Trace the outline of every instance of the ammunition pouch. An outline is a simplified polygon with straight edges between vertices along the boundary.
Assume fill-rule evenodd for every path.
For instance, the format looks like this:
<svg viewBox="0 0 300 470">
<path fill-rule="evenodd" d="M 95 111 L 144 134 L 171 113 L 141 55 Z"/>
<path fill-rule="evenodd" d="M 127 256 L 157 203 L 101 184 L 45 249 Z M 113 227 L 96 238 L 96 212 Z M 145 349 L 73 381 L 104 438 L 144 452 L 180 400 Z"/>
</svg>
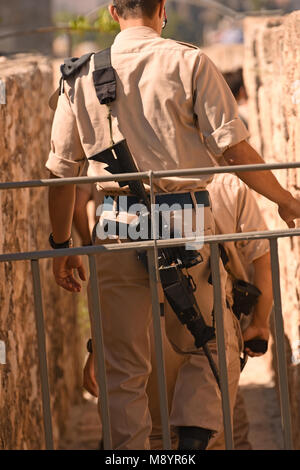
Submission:
<svg viewBox="0 0 300 470">
<path fill-rule="evenodd" d="M 228 265 L 229 263 L 229 258 L 227 253 L 223 244 L 219 243 L 219 247 L 220 255 L 222 261 L 225 269 L 233 279 L 232 295 L 233 293 L 233 304 L 232 309 L 234 313 L 238 320 L 240 320 L 242 313 L 246 316 L 250 315 L 255 305 L 257 304 L 259 296 L 261 295 L 261 291 L 257 287 L 252 284 L 240 279 L 235 279 L 233 274 L 230 270 Z"/>
<path fill-rule="evenodd" d="M 237 318 L 240 319 L 242 313 L 247 316 L 250 315 L 255 305 L 257 304 L 259 296 L 261 295 L 261 291 L 256 287 L 252 284 L 242 280 L 233 280 L 233 297 L 234 301 L 232 309 Z"/>
</svg>

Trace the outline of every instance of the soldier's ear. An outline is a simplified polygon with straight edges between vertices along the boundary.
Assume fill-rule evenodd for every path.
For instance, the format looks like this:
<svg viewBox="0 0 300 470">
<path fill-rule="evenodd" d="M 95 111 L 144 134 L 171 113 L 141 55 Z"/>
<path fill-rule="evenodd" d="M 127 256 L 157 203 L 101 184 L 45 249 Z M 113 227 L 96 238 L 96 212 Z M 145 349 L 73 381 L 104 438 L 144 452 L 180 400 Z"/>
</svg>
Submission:
<svg viewBox="0 0 300 470">
<path fill-rule="evenodd" d="M 117 14 L 116 9 L 114 5 L 109 5 L 108 8 L 109 11 L 111 16 L 113 19 L 115 21 L 119 23 L 119 18 Z"/>
<path fill-rule="evenodd" d="M 163 18 L 164 12 L 166 1 L 167 0 L 161 0 L 159 4 L 160 6 L 159 13 L 159 17 L 162 18 Z"/>
</svg>

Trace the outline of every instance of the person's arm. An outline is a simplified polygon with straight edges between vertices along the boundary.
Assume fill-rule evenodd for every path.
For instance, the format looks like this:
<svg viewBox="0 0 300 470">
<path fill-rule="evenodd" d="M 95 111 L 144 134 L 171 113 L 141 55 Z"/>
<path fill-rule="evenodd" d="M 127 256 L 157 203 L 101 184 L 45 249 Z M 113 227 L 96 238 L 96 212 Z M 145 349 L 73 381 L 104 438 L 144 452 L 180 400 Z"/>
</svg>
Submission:
<svg viewBox="0 0 300 470">
<path fill-rule="evenodd" d="M 89 224 L 89 220 L 87 208 L 88 203 L 91 199 L 91 195 L 89 191 L 90 186 L 88 184 L 86 190 L 79 186 L 77 186 L 76 191 L 76 197 L 74 211 L 73 222 L 76 229 L 81 239 L 81 243 L 85 246 L 90 245 L 92 241 L 91 240 L 91 236 Z"/>
<path fill-rule="evenodd" d="M 99 392 L 97 383 L 95 375 L 95 358 L 94 353 L 90 353 L 86 361 L 83 372 L 83 386 L 89 393 L 95 397 L 99 397 Z"/>
<path fill-rule="evenodd" d="M 217 162 L 219 158 L 223 157 L 228 165 L 261 164 L 265 163 L 255 150 L 245 141 L 250 135 L 238 115 L 237 104 L 224 78 L 206 55 L 199 51 L 194 65 L 193 78 L 194 112 L 197 117 L 199 130 L 206 145 L 211 154 Z M 236 175 L 250 187 L 277 204 L 280 215 L 291 229 L 295 226 L 294 219 L 300 218 L 300 202 L 281 186 L 271 171 L 257 171 L 255 172 L 241 172 Z"/>
<path fill-rule="evenodd" d="M 50 172 L 52 178 L 66 178 L 79 176 L 84 167 L 86 159 L 81 143 L 78 131 L 76 120 L 71 108 L 67 94 L 63 93 L 59 97 L 56 111 L 53 123 L 51 137 L 51 150 L 47 161 L 46 166 Z M 52 227 L 52 231 L 54 242 L 58 244 L 66 242 L 70 238 L 74 208 L 75 196 L 75 185 L 64 185 L 60 186 L 50 187 L 49 192 L 49 213 Z M 55 279 L 58 285 L 72 292 L 79 292 L 81 289 L 81 284 L 74 278 L 74 270 L 78 271 L 80 279 L 85 280 L 85 273 L 80 256 L 70 256 L 68 257 L 53 258 L 53 271 Z"/>
<path fill-rule="evenodd" d="M 258 301 L 253 309 L 251 317 L 251 323 L 243 334 L 244 342 L 256 339 L 268 340 L 269 336 L 269 317 L 273 301 L 271 268 L 269 243 L 267 239 L 253 239 L 251 240 L 240 240 L 234 244 L 241 262 L 249 276 L 249 281 L 261 291 Z M 267 226 L 254 195 L 244 183 L 231 175 L 227 177 L 236 180 L 235 191 L 230 194 L 230 200 L 232 204 L 231 212 L 236 215 L 236 223 L 235 230 L 237 233 L 261 231 L 269 230 Z M 250 356 L 257 356 L 262 355 L 251 352 L 247 346 L 244 351 Z M 238 279 L 239 274 L 235 273 Z M 231 268 L 234 269 L 234 263 Z"/>
<path fill-rule="evenodd" d="M 283 188 L 271 171 L 268 170 L 264 171 L 240 172 L 236 175 L 252 189 L 259 193 L 278 205 L 278 211 L 280 216 L 287 224 L 291 228 L 295 227 L 294 219 L 300 218 L 300 201 L 294 198 L 291 193 Z M 251 146 L 248 142 L 243 141 L 227 149 L 223 155 L 227 164 L 232 165 L 262 164 L 266 162 L 262 159 L 259 155 Z"/>
<path fill-rule="evenodd" d="M 54 241 L 57 243 L 62 243 L 68 240 L 71 236 L 71 232 L 74 209 L 76 194 L 76 185 L 65 185 L 61 186 L 49 187 L 49 213 Z M 57 178 L 51 172 L 50 177 L 53 178 Z"/>
<path fill-rule="evenodd" d="M 75 199 L 75 185 L 65 185 L 63 186 L 50 187 L 49 192 L 49 212 L 52 229 L 53 238 L 55 243 L 63 243 L 70 239 Z M 74 275 L 74 270 L 77 270 L 81 280 L 86 281 L 86 276 L 82 261 L 80 256 L 70 256 L 66 257 L 53 258 L 53 272 L 57 284 L 62 287 L 71 292 L 80 292 L 81 288 L 81 284 L 76 279 Z M 52 175 L 50 176 L 53 178 L 56 176 Z"/>
<path fill-rule="evenodd" d="M 269 319 L 273 303 L 272 280 L 271 269 L 270 254 L 269 252 L 253 261 L 254 271 L 254 277 L 253 284 L 262 292 L 253 311 L 251 323 L 246 329 L 243 334 L 244 341 L 248 341 L 254 339 L 261 339 L 268 340 L 269 336 Z M 248 355 L 253 357 L 262 355 L 259 353 L 253 353 L 250 349 L 246 348 L 245 351 Z"/>
</svg>

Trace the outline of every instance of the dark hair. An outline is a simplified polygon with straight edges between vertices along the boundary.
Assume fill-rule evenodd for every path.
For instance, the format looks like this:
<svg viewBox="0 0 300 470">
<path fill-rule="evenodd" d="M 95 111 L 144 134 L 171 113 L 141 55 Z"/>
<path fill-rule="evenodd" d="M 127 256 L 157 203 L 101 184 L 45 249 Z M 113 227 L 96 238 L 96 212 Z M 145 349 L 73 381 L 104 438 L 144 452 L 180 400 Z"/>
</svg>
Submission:
<svg viewBox="0 0 300 470">
<path fill-rule="evenodd" d="M 126 19 L 129 17 L 138 17 L 142 15 L 149 17 L 147 18 L 152 18 L 157 7 L 161 0 L 113 0 L 113 4 L 116 9 L 117 14 L 122 18 Z"/>
</svg>

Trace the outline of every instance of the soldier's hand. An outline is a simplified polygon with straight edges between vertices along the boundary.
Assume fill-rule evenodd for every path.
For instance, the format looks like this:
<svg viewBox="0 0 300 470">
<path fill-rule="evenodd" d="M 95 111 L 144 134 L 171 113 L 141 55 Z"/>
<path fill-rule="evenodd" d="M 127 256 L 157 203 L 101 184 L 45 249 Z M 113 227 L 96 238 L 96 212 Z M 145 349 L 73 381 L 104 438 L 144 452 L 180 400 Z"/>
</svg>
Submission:
<svg viewBox="0 0 300 470">
<path fill-rule="evenodd" d="M 243 333 L 243 336 L 244 342 L 257 339 L 268 341 L 269 337 L 270 331 L 268 326 L 262 326 L 256 325 L 252 323 L 246 329 Z M 265 353 L 256 353 L 252 351 L 248 348 L 246 347 L 244 352 L 251 357 L 258 357 L 263 355 Z"/>
<path fill-rule="evenodd" d="M 298 218 L 300 218 L 300 200 L 295 198 L 290 194 L 290 196 L 285 204 L 279 205 L 278 210 L 280 217 L 285 221 L 289 228 L 295 228 L 295 224 L 294 220 Z"/>
<path fill-rule="evenodd" d="M 82 281 L 86 281 L 86 276 L 85 269 L 82 263 L 82 260 L 80 256 L 74 255 L 76 256 L 61 257 L 53 259 L 53 271 L 56 282 L 58 285 L 71 292 L 81 292 L 81 285 L 75 277 L 76 270 L 79 276 Z"/>
<path fill-rule="evenodd" d="M 89 393 L 95 397 L 98 397 L 99 393 L 98 392 L 98 387 L 95 376 L 95 371 L 94 354 L 90 353 L 86 362 L 83 373 L 83 386 Z"/>
</svg>

